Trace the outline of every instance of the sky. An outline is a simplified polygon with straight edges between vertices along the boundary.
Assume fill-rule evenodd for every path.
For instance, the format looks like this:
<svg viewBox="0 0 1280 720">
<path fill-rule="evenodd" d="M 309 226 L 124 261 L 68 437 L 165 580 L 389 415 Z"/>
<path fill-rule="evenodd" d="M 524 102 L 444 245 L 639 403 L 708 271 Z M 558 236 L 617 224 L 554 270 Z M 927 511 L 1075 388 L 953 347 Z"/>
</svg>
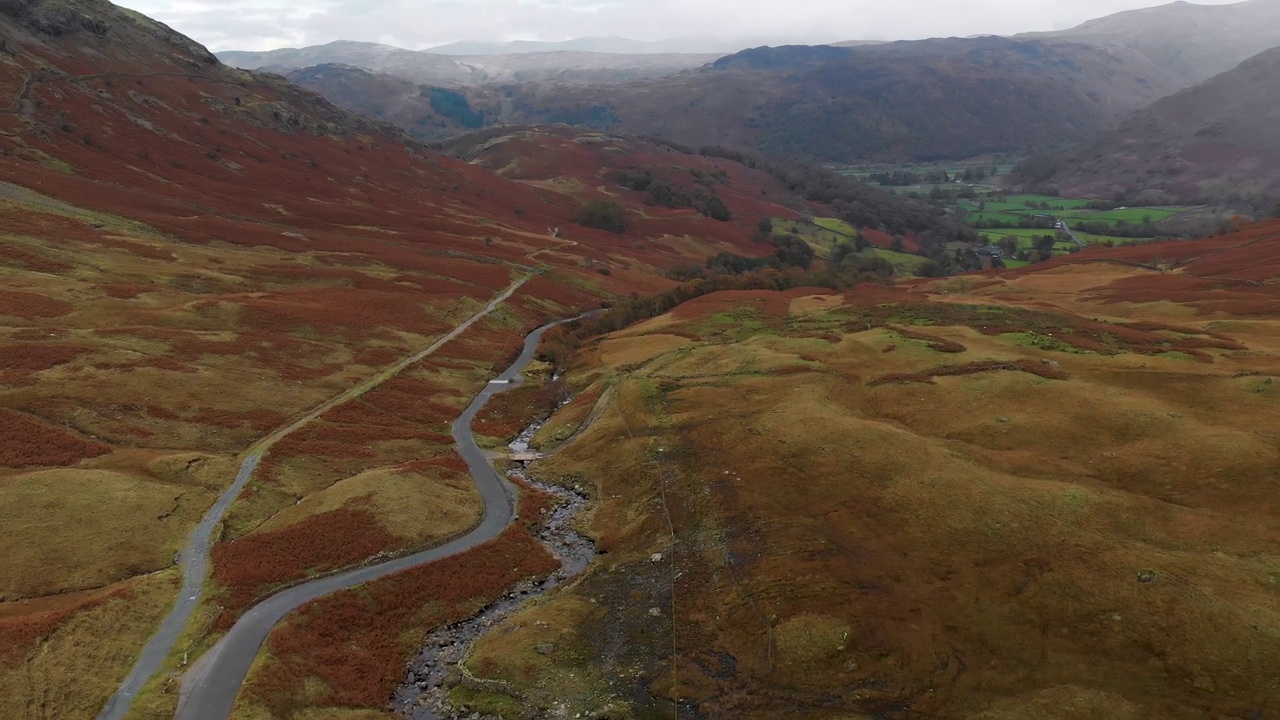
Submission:
<svg viewBox="0 0 1280 720">
<path fill-rule="evenodd" d="M 616 35 L 643 41 L 692 36 L 709 36 L 734 40 L 818 43 L 860 39 L 883 40 L 1060 30 L 1114 12 L 1160 4 L 1160 0 L 857 0 L 475 0 L 116 0 L 117 4 L 142 12 L 201 42 L 215 52 L 234 49 L 255 51 L 322 44 L 336 40 L 379 42 L 415 50 L 462 40 L 565 40 L 581 36 Z M 1225 4 L 1237 0 L 1197 0 L 1201 4 Z"/>
</svg>

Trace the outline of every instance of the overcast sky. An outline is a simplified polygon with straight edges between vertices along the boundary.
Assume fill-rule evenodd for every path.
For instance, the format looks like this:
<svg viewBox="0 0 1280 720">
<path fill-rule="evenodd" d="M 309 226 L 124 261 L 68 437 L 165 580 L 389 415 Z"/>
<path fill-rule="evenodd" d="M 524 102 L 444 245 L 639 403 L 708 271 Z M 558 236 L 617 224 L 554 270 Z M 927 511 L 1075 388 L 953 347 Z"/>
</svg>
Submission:
<svg viewBox="0 0 1280 720">
<path fill-rule="evenodd" d="M 1157 0 L 843 0 L 115 0 L 119 4 L 156 18 L 215 50 L 262 50 L 320 44 L 340 39 L 379 42 L 416 50 L 460 40 L 564 40 L 587 35 L 617 35 L 639 40 L 708 35 L 729 39 L 773 39 L 815 43 L 860 39 L 908 39 L 1064 29 L 1088 19 L 1123 10 L 1162 4 Z M 1237 0 L 1199 0 L 1200 4 L 1223 4 Z"/>
</svg>

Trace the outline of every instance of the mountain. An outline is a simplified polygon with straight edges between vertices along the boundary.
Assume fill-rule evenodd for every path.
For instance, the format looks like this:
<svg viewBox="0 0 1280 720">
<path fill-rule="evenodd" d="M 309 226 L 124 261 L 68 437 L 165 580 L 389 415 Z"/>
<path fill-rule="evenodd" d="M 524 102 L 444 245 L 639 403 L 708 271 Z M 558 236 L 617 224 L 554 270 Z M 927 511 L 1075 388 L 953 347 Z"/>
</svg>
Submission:
<svg viewBox="0 0 1280 720">
<path fill-rule="evenodd" d="M 647 54 L 727 54 L 736 52 L 752 44 L 753 40 L 727 40 L 711 37 L 688 37 L 654 41 L 638 41 L 615 36 L 595 36 L 578 38 L 559 42 L 531 41 L 488 42 L 476 41 L 464 41 L 428 48 L 424 52 L 446 55 L 473 56 L 560 52 L 575 52 L 640 55 Z"/>
<path fill-rule="evenodd" d="M 616 176 L 598 181 L 592 167 L 577 182 L 526 183 L 432 151 L 392 125 L 350 112 L 281 78 L 226 67 L 201 45 L 148 18 L 101 0 L 0 1 L 0 525 L 0 717 L 25 717 L 38 705 L 49 717 L 94 718 L 117 689 L 168 612 L 192 612 L 188 635 L 211 643 L 255 599 L 307 577 L 437 544 L 478 524 L 484 504 L 456 453 L 449 426 L 538 325 L 623 297 L 668 290 L 667 270 L 723 252 L 754 258 L 774 251 L 750 239 L 761 217 L 799 218 L 801 209 L 815 209 L 766 172 L 623 138 L 610 141 L 615 155 L 661 155 L 667 167 L 718 171 L 714 194 L 734 215 L 721 221 L 690 208 L 651 207 L 635 192 L 619 198 L 630 226 L 621 234 L 574 223 L 584 206 L 619 195 Z M 206 558 L 185 589 L 200 603 L 176 605 L 184 579 L 175 557 L 223 493 L 225 514 L 184 559 Z M 178 694 L 161 681 L 117 697 L 150 717 L 172 717 Z M 186 645 L 166 667 L 164 647 L 144 664 L 152 674 L 182 673 Z M 520 546 L 537 574 L 548 558 L 529 535 Z M 378 665 L 397 677 L 412 650 L 406 646 Z M 506 587 L 466 595 L 488 605 Z M 461 621 L 472 611 L 457 607 L 446 618 Z"/>
<path fill-rule="evenodd" d="M 986 37 L 890 43 L 858 47 L 802 46 L 751 49 L 719 60 L 709 67 L 667 78 L 605 87 L 528 84 L 502 87 L 503 101 L 483 108 L 493 121 L 515 123 L 564 122 L 613 131 L 660 136 L 688 145 L 724 145 L 835 163 L 963 158 L 985 153 L 1018 153 L 1062 147 L 1096 138 L 1133 111 L 1180 88 L 1176 81 L 1136 51 L 1051 40 L 1023 41 Z"/>
<path fill-rule="evenodd" d="M 386 717 L 391 697 L 404 715 L 549 717 L 807 717 L 1023 719 L 1269 717 L 1279 666 L 1274 478 L 1280 455 L 1275 419 L 1280 220 L 1206 240 L 1094 249 L 1011 273 L 894 282 L 883 270 L 900 254 L 879 245 L 948 247 L 966 231 L 944 210 L 827 171 L 726 151 L 691 152 L 670 142 L 566 127 L 484 128 L 430 149 L 387 122 L 358 115 L 279 77 L 231 68 L 174 30 L 102 0 L 0 0 L 0 576 L 0 718 L 93 718 L 165 717 L 212 687 L 226 714 L 184 705 L 186 717 L 308 717 Z M 790 70 L 712 69 L 727 76 L 821 72 L 832 60 L 800 51 L 734 61 Z M 504 484 L 504 447 L 519 435 L 541 452 Z M 316 83 L 389 82 L 356 67 L 315 69 Z M 821 221 L 831 234 L 810 245 L 793 230 Z M 266 634 L 246 646 L 229 629 L 259 623 Z M 436 94 L 436 105 L 466 118 L 456 97 Z M 242 660 L 248 678 L 207 670 Z"/>
<path fill-rule="evenodd" d="M 1185 87 L 1195 85 L 1232 68 L 1253 55 L 1280 45 L 1280 3 L 1275 0 L 1248 0 L 1229 5 L 1199 5 L 1181 1 L 1156 7 L 1128 11 L 1089 21 L 1075 28 L 1059 32 L 1026 34 L 1019 38 L 1055 38 L 1098 45 L 1103 47 L 1118 46 L 1136 50 L 1167 71 Z"/>
<path fill-rule="evenodd" d="M 1280 194 L 1280 47 L 1265 52 L 1204 83 L 1161 100 L 1140 111 L 1103 139 L 1053 160 L 1028 181 L 1052 184 L 1073 196 L 1097 196 L 1109 198 L 1117 192 L 1132 198 L 1227 201 L 1239 205 L 1243 196 Z M 1253 209 L 1271 211 L 1272 204 L 1266 203 Z"/>
<path fill-rule="evenodd" d="M 621 54 L 580 51 L 530 51 L 518 54 L 482 54 L 471 56 L 414 51 L 372 43 L 337 41 L 326 45 L 261 52 L 228 51 L 218 54 L 221 60 L 230 65 L 247 69 L 263 69 L 281 73 L 321 65 L 339 64 L 392 75 L 415 83 L 474 86 L 501 83 L 548 82 L 571 84 L 606 83 L 670 75 L 714 61 L 720 55 L 708 54 L 647 53 Z"/>
<path fill-rule="evenodd" d="M 442 141 L 486 124 L 484 115 L 472 109 L 466 97 L 454 91 L 419 85 L 389 74 L 377 73 L 342 64 L 325 64 L 291 71 L 285 74 L 289 81 L 301 87 L 317 92 L 338 105 L 362 114 L 397 124 L 415 137 L 428 142 Z"/>
</svg>

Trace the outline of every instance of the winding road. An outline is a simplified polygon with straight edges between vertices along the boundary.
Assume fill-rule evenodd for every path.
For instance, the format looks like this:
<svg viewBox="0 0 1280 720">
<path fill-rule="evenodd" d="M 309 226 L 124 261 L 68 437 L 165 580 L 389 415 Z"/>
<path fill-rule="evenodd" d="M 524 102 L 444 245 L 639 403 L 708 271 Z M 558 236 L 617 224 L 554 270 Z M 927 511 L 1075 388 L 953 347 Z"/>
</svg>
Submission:
<svg viewBox="0 0 1280 720">
<path fill-rule="evenodd" d="M 542 335 L 551 328 L 572 320 L 565 319 L 542 326 L 527 336 L 521 354 L 509 368 L 482 390 L 452 426 L 452 434 L 484 501 L 484 515 L 480 524 L 468 534 L 443 545 L 377 565 L 353 569 L 286 589 L 255 606 L 240 618 L 227 634 L 195 663 L 183 678 L 176 718 L 180 720 L 223 720 L 229 716 L 241 686 L 261 646 L 274 626 L 289 612 L 308 602 L 330 594 L 467 551 L 499 535 L 515 517 L 515 489 L 497 472 L 476 441 L 471 426 L 475 417 L 491 397 L 508 389 L 533 358 Z"/>
<path fill-rule="evenodd" d="M 360 384 L 332 398 L 289 425 L 274 432 L 250 448 L 240 467 L 235 480 L 219 497 L 192 532 L 179 555 L 179 564 L 183 569 L 183 584 L 176 604 L 147 643 L 131 671 L 100 713 L 97 720 L 124 720 L 135 698 L 155 674 L 161 670 L 197 606 L 204 587 L 214 531 L 224 515 L 247 484 L 261 459 L 274 444 L 313 421 L 326 412 L 373 389 L 436 351 L 493 312 L 530 279 L 526 276 L 515 281 L 478 312 L 424 349 L 403 359 Z M 545 328 L 534 332 L 539 339 Z M 212 717 L 201 714 L 187 717 Z M 490 501 L 486 496 L 486 514 Z M 525 350 L 532 358 L 532 350 Z"/>
</svg>

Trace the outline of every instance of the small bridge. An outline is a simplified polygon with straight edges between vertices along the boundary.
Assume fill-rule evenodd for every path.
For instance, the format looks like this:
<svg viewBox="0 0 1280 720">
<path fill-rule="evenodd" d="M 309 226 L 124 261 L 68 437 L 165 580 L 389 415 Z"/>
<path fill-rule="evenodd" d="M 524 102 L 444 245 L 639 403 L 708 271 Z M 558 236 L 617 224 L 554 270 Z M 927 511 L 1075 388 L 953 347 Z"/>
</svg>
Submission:
<svg viewBox="0 0 1280 720">
<path fill-rule="evenodd" d="M 521 452 L 513 452 L 510 456 L 510 458 L 513 462 L 526 463 L 541 459 L 545 456 L 543 454 L 533 451 L 525 451 Z"/>
</svg>

